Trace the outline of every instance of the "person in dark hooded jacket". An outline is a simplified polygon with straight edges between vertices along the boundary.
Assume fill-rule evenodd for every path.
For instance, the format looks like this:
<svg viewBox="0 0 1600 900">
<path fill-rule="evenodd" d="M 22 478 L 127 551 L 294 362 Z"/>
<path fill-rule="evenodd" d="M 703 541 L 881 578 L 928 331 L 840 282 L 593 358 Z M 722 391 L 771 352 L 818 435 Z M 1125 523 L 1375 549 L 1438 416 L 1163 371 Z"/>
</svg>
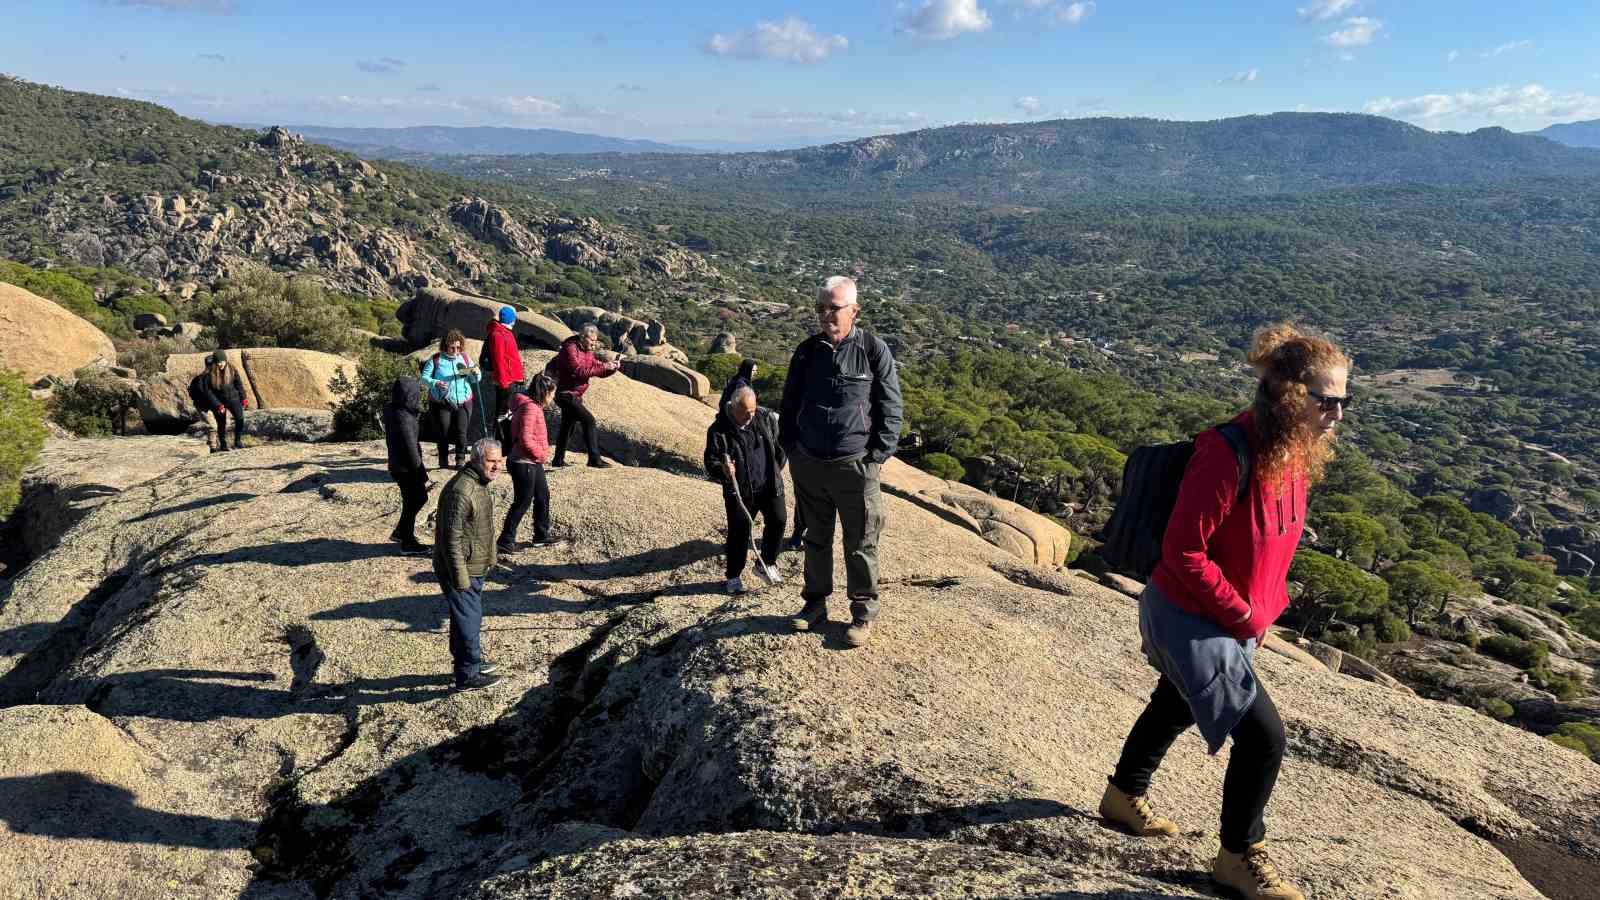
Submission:
<svg viewBox="0 0 1600 900">
<path fill-rule="evenodd" d="M 229 414 L 233 417 L 234 449 L 243 449 L 244 409 L 249 406 L 249 399 L 237 370 L 229 363 L 225 351 L 217 349 L 208 358 L 206 368 L 191 381 L 188 389 L 191 400 L 202 417 L 208 414 L 214 418 L 218 441 L 212 452 L 227 451 L 227 422 Z"/>
<path fill-rule="evenodd" d="M 402 552 L 412 556 L 429 553 L 429 548 L 416 539 L 414 531 L 416 517 L 426 502 L 428 490 L 428 478 L 419 441 L 420 383 L 416 378 L 397 378 L 392 386 L 390 402 L 382 409 L 382 422 L 387 450 L 389 473 L 401 490 L 402 508 L 399 523 L 390 537 L 401 545 Z"/>
</svg>

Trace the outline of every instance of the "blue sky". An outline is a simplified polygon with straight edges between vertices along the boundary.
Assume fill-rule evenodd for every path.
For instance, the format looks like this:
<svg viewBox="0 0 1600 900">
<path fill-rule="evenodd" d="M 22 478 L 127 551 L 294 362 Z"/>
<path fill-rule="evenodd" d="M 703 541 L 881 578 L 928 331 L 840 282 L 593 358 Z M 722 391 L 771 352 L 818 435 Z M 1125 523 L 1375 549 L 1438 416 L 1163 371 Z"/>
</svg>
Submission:
<svg viewBox="0 0 1600 900">
<path fill-rule="evenodd" d="M 552 128 L 664 140 L 776 141 L 797 137 L 847 137 L 965 121 L 1007 121 L 1100 115 L 1203 119 L 1295 109 L 1375 112 L 1443 131 L 1491 125 L 1526 131 L 1555 122 L 1600 117 L 1600 3 L 1590 0 L 1538 0 L 1520 5 L 1474 0 L 1219 0 L 1209 3 L 1118 0 L 862 0 L 851 2 L 733 2 L 686 0 L 674 5 L 617 2 L 480 4 L 274 0 L 0 0 L 0 72 L 75 89 L 146 99 L 213 121 L 339 125 L 481 124 Z"/>
</svg>

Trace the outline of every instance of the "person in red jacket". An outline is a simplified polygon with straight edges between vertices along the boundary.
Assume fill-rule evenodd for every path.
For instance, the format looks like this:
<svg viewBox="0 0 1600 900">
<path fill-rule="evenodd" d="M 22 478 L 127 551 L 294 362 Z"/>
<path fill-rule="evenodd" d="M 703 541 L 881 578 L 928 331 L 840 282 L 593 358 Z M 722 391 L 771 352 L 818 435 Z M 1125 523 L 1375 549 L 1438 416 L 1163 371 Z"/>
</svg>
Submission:
<svg viewBox="0 0 1600 900">
<path fill-rule="evenodd" d="M 1280 324 L 1257 333 L 1249 357 L 1259 376 L 1254 405 L 1234 419 L 1250 440 L 1250 482 L 1240 501 L 1241 466 L 1226 438 L 1213 429 L 1199 435 L 1164 536 L 1162 558 L 1139 602 L 1143 651 L 1160 674 L 1155 691 L 1128 736 L 1101 803 L 1101 816 L 1142 836 L 1178 835 L 1176 824 L 1154 812 L 1146 796 L 1152 776 L 1175 739 L 1191 725 L 1197 726 L 1214 755 L 1230 736 L 1234 743 L 1223 785 L 1220 850 L 1212 872 L 1216 880 L 1252 900 L 1303 900 L 1303 893 L 1282 878 L 1266 851 L 1263 814 L 1280 770 L 1285 747 L 1283 724 L 1269 694 L 1253 670 L 1253 653 L 1288 603 L 1287 572 L 1305 526 L 1307 488 L 1318 480 L 1331 456 L 1335 429 L 1349 403 L 1347 388 L 1350 360 L 1329 341 Z"/>
<path fill-rule="evenodd" d="M 545 412 L 551 404 L 556 391 L 555 380 L 541 372 L 529 381 L 526 392 L 515 391 L 510 398 L 512 440 L 507 448 L 508 468 L 513 481 L 514 497 L 506 516 L 497 544 L 500 554 L 515 553 L 520 547 L 515 538 L 522 519 L 531 504 L 534 510 L 534 535 L 530 547 L 547 546 L 556 542 L 551 538 L 550 501 L 544 466 L 550 461 L 551 451 L 547 436 Z"/>
<path fill-rule="evenodd" d="M 611 465 L 600 456 L 595 419 L 582 401 L 591 379 L 609 377 L 620 369 L 619 363 L 601 362 L 593 353 L 599 344 L 599 330 L 591 323 L 564 342 L 552 365 L 557 383 L 556 402 L 561 412 L 561 421 L 554 452 L 553 467 L 565 466 L 565 453 L 573 431 L 580 423 L 584 428 L 589 467 L 605 468 Z"/>
<path fill-rule="evenodd" d="M 501 306 L 496 319 L 489 322 L 480 354 L 482 368 L 489 381 L 481 395 L 484 420 L 475 432 L 481 437 L 496 437 L 495 423 L 501 415 L 509 411 L 510 397 L 524 382 L 524 371 L 513 327 L 516 321 L 516 310 L 509 306 Z M 490 384 L 494 390 L 487 389 Z"/>
</svg>

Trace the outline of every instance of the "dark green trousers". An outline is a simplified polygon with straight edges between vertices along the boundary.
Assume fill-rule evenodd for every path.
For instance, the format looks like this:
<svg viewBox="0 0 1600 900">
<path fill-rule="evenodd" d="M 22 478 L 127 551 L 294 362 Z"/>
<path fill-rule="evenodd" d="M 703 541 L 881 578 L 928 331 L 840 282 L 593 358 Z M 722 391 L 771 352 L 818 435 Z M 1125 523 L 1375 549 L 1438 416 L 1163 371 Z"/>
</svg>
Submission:
<svg viewBox="0 0 1600 900">
<path fill-rule="evenodd" d="M 877 548 L 884 521 L 878 465 L 866 462 L 863 457 L 820 461 L 797 447 L 789 459 L 798 505 L 806 525 L 803 597 L 808 603 L 823 600 L 833 592 L 833 545 L 836 520 L 842 529 L 848 595 L 854 621 L 872 621 L 879 613 Z"/>
</svg>

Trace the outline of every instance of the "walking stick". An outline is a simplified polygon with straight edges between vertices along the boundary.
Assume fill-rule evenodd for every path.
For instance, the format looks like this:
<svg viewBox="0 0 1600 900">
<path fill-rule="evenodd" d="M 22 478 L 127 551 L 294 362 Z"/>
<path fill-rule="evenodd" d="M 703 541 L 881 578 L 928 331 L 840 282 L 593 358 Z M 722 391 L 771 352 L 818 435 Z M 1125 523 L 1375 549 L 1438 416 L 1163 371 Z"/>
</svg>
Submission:
<svg viewBox="0 0 1600 900">
<path fill-rule="evenodd" d="M 754 522 L 737 483 L 737 478 L 734 472 L 731 457 L 725 452 L 723 456 L 725 471 L 729 476 L 728 481 L 741 514 L 747 523 L 747 552 L 755 557 L 755 562 L 757 566 L 762 568 L 764 576 L 771 582 L 772 575 L 766 562 L 762 559 L 759 551 L 755 544 L 754 527 Z"/>
</svg>

